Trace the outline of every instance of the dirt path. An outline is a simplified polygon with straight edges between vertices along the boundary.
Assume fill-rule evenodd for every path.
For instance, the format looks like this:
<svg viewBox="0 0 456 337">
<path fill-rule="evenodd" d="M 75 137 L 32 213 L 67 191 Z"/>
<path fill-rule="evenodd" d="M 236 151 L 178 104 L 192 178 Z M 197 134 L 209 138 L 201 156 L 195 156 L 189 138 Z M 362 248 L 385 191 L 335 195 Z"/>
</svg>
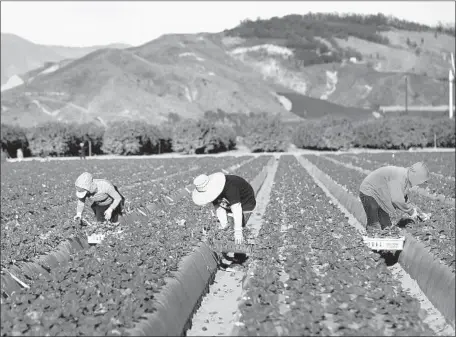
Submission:
<svg viewBox="0 0 456 337">
<path fill-rule="evenodd" d="M 242 293 L 242 282 L 246 272 L 248 272 L 241 267 L 233 269 L 229 268 L 225 271 L 219 270 L 216 275 L 215 282 L 210 286 L 210 291 L 203 300 L 201 306 L 193 318 L 192 328 L 187 331 L 187 336 L 226 336 L 230 334 L 236 322 L 238 315 L 238 302 Z M 277 159 L 268 169 L 268 174 L 257 196 L 257 206 L 247 224 L 252 230 L 253 237 L 257 236 L 262 225 L 262 218 L 269 200 L 275 175 L 278 165 Z"/>
</svg>

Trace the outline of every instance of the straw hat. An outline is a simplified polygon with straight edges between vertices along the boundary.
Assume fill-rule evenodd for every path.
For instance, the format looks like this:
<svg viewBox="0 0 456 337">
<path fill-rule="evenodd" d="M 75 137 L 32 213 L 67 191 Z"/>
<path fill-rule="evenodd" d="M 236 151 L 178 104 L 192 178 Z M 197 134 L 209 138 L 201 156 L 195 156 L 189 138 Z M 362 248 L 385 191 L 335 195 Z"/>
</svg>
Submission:
<svg viewBox="0 0 456 337">
<path fill-rule="evenodd" d="M 93 178 L 91 174 L 87 172 L 83 172 L 77 179 L 75 183 L 76 189 L 77 187 L 76 196 L 81 199 L 87 194 L 87 192 L 93 189 Z"/>
<path fill-rule="evenodd" d="M 199 176 L 195 178 L 193 184 L 196 186 L 192 193 L 192 198 L 194 203 L 199 206 L 202 206 L 215 200 L 221 193 L 225 185 L 226 179 L 225 175 L 221 172 L 217 172 L 208 176 L 204 174 Z"/>
</svg>

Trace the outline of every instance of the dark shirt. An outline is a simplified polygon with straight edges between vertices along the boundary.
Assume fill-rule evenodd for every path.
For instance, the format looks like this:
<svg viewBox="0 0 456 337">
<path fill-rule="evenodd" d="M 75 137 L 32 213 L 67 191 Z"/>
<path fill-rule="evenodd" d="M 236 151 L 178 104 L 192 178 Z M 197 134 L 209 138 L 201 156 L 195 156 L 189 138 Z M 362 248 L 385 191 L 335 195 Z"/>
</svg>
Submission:
<svg viewBox="0 0 456 337">
<path fill-rule="evenodd" d="M 229 210 L 231 206 L 235 204 L 240 202 L 242 207 L 243 211 L 249 211 L 253 210 L 256 205 L 255 195 L 254 191 L 252 187 L 246 180 L 241 177 L 234 175 L 226 175 L 226 180 L 224 188 L 220 195 L 213 201 L 213 205 L 222 207 Z"/>
</svg>

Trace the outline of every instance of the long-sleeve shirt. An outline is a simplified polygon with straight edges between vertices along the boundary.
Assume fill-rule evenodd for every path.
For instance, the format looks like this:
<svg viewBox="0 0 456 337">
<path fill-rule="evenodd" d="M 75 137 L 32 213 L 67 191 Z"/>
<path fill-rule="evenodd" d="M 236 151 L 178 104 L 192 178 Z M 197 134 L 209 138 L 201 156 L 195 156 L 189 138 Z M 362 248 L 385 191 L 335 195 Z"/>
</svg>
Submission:
<svg viewBox="0 0 456 337">
<path fill-rule="evenodd" d="M 372 197 L 376 200 L 380 207 L 391 215 L 397 209 L 409 214 L 413 214 L 414 209 L 414 205 L 409 202 L 407 196 L 411 187 L 408 177 L 408 169 L 403 167 L 391 166 L 384 166 L 370 173 L 363 181 L 360 186 L 360 192 L 364 194 Z"/>
<path fill-rule="evenodd" d="M 113 210 L 118 206 L 122 199 L 121 195 L 117 192 L 113 184 L 106 180 L 102 179 L 95 179 L 93 180 L 96 185 L 96 189 L 95 194 L 91 195 L 90 196 L 88 192 L 85 197 L 81 199 L 78 199 L 77 208 L 77 213 L 82 214 L 85 204 L 87 200 L 94 202 L 98 205 L 103 206 L 110 205 L 110 208 Z"/>
</svg>

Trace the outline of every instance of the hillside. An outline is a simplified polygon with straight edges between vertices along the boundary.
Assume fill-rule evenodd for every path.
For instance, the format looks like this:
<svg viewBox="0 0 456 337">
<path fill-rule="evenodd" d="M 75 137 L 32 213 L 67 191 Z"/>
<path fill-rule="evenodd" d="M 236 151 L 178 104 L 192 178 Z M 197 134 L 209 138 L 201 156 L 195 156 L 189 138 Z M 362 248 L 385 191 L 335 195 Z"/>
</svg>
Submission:
<svg viewBox="0 0 456 337">
<path fill-rule="evenodd" d="M 238 26 L 224 32 L 222 39 L 232 56 L 261 73 L 264 77 L 299 93 L 346 106 L 375 108 L 379 105 L 403 105 L 405 100 L 405 76 L 408 76 L 408 103 L 415 105 L 436 105 L 447 104 L 448 87 L 447 78 L 450 66 L 449 57 L 450 53 L 455 51 L 455 42 L 454 29 L 433 28 L 378 15 L 364 17 L 356 15 L 343 17 L 330 14 L 310 14 L 305 16 L 293 15 L 268 20 L 246 21 Z"/>
<path fill-rule="evenodd" d="M 267 112 L 271 114 L 280 113 L 284 119 L 317 118 L 326 114 L 338 114 L 358 118 L 372 116 L 372 111 L 382 106 L 404 105 L 406 89 L 409 106 L 439 106 L 447 104 L 449 56 L 455 49 L 454 29 L 441 27 L 433 28 L 380 15 L 362 16 L 355 15 L 342 17 L 330 14 L 309 14 L 304 16 L 293 15 L 267 20 L 245 21 L 238 26 L 220 33 L 181 34 L 165 35 L 141 46 L 131 48 L 97 50 L 76 60 L 65 58 L 49 62 L 19 76 L 26 83 L 2 92 L 2 121 L 27 125 L 40 123 L 47 120 L 88 121 L 100 118 L 104 121 L 120 119 L 141 119 L 156 123 L 177 115 L 184 118 L 202 117 L 206 111 L 223 111 L 227 113 Z M 407 76 L 408 88 L 404 87 Z"/>
<path fill-rule="evenodd" d="M 104 46 L 78 47 L 70 47 L 42 45 L 33 43 L 16 35 L 12 34 L 1 33 L 1 81 L 2 87 L 12 76 L 21 74 L 42 66 L 47 62 L 57 62 L 66 59 L 74 59 L 82 57 L 96 50 L 107 47 L 116 48 L 122 48 L 131 47 L 124 44 L 116 44 Z"/>
<path fill-rule="evenodd" d="M 55 119 L 80 122 L 87 121 L 100 117 L 105 121 L 120 119 L 144 119 L 156 124 L 166 119 L 171 112 L 186 118 L 202 117 L 205 111 L 220 109 L 226 111 L 240 113 L 259 112 L 282 113 L 284 118 L 295 118 L 293 114 L 284 109 L 271 87 L 258 75 L 225 53 L 210 36 L 170 35 L 161 38 L 139 47 L 122 50 L 116 49 L 106 49 L 97 51 L 77 60 L 73 61 L 54 71 L 40 74 L 24 85 L 2 92 L 2 121 L 12 121 L 25 125 Z"/>
</svg>

